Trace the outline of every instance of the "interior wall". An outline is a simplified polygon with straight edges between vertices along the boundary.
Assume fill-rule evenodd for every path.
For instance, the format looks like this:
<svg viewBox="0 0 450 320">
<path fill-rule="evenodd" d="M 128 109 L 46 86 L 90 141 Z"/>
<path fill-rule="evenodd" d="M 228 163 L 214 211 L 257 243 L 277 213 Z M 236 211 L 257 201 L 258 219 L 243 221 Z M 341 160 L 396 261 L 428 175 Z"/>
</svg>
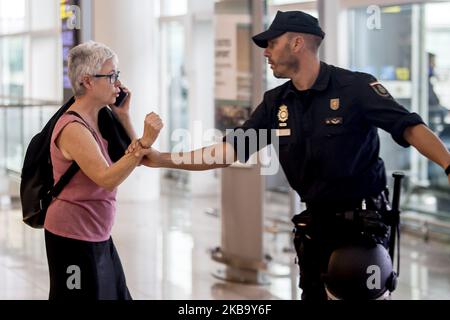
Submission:
<svg viewBox="0 0 450 320">
<path fill-rule="evenodd" d="M 112 48 L 117 54 L 119 58 L 119 68 L 121 72 L 120 80 L 132 91 L 132 108 L 131 117 L 138 136 L 142 135 L 144 116 L 152 111 L 159 113 L 158 99 L 157 44 L 154 38 L 154 31 L 157 26 L 154 14 L 154 1 L 130 0 L 126 1 L 120 0 L 94 0 L 93 4 L 92 25 L 93 40 L 104 43 Z M 160 186 L 159 169 L 147 168 L 142 166 L 137 168 L 119 188 L 118 199 L 135 201 L 159 198 Z M 158 148 L 158 142 L 154 145 Z"/>
</svg>

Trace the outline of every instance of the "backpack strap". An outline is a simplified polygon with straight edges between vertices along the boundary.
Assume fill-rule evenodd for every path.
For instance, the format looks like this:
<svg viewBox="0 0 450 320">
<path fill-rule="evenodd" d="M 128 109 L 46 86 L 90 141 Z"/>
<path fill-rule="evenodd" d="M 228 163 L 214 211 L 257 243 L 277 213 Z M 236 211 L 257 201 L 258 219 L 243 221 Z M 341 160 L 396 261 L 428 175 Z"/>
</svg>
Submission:
<svg viewBox="0 0 450 320">
<path fill-rule="evenodd" d="M 82 121 L 91 132 L 93 131 L 92 129 L 88 124 L 77 112 L 70 110 L 66 112 L 66 114 L 70 114 L 75 116 L 82 120 Z"/>
<path fill-rule="evenodd" d="M 67 111 L 64 113 L 74 115 L 76 116 L 85 122 L 83 118 L 76 112 L 71 110 Z"/>
<path fill-rule="evenodd" d="M 63 175 L 60 179 L 51 190 L 50 193 L 51 194 L 53 198 L 54 197 L 58 196 L 62 190 L 70 181 L 74 175 L 78 172 L 79 168 L 78 164 L 74 161 L 73 162 L 69 168 Z"/>
<path fill-rule="evenodd" d="M 94 138 L 98 143 L 98 139 L 97 135 L 98 135 L 94 129 L 88 124 L 88 122 L 83 119 L 77 112 L 70 110 L 66 112 L 66 114 L 70 114 L 75 116 L 82 120 L 82 121 L 86 127 L 91 133 L 94 137 Z"/>
<path fill-rule="evenodd" d="M 59 180 L 50 191 L 51 196 L 54 197 L 58 196 L 62 190 L 70 181 L 74 175 L 78 172 L 79 168 L 78 164 L 74 161 L 73 161 L 71 165 L 67 171 L 63 174 Z M 67 114 L 71 114 L 76 116 L 81 119 L 84 123 L 86 123 L 82 117 L 76 112 L 71 110 L 66 112 Z"/>
</svg>

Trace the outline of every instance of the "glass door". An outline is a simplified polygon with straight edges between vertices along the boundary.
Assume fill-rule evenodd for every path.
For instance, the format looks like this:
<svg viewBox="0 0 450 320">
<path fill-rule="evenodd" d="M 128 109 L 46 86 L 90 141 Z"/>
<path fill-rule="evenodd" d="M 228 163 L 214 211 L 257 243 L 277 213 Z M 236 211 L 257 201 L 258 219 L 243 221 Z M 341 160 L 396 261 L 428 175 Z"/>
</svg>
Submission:
<svg viewBox="0 0 450 320">
<path fill-rule="evenodd" d="M 450 2 L 445 3 L 432 3 L 424 5 L 424 36 L 425 40 L 424 49 L 426 56 L 426 83 L 427 99 L 425 100 L 428 107 L 428 122 L 430 127 L 441 139 L 450 150 L 450 53 L 450 21 L 448 18 L 448 12 L 450 12 Z M 432 188 L 442 191 L 449 191 L 448 180 L 446 176 L 442 173 L 442 168 L 429 161 L 427 168 L 429 181 Z"/>
<path fill-rule="evenodd" d="M 366 72 L 374 75 L 385 85 L 396 100 L 406 108 L 421 115 L 430 128 L 450 147 L 450 124 L 449 120 L 450 96 L 448 90 L 450 78 L 450 23 L 445 14 L 450 8 L 450 2 L 445 3 L 409 4 L 390 6 L 376 6 L 380 16 L 377 24 L 372 25 L 368 24 L 369 14 L 366 7 L 348 9 L 349 59 L 350 69 Z M 385 161 L 389 176 L 392 171 L 401 170 L 408 174 L 408 204 L 412 210 L 443 216 L 450 219 L 450 204 L 448 198 L 449 187 L 447 178 L 441 168 L 425 158 L 412 148 L 402 148 L 395 143 L 387 132 L 380 130 L 381 146 L 381 156 Z"/>
<path fill-rule="evenodd" d="M 162 101 L 163 116 L 166 124 L 166 130 L 167 136 L 163 137 L 165 144 L 165 149 L 170 150 L 173 152 L 190 149 L 189 141 L 185 140 L 179 141 L 181 130 L 189 130 L 189 124 L 188 84 L 186 70 L 186 31 L 185 16 L 161 20 L 161 69 Z M 175 179 L 184 184 L 188 183 L 188 173 L 177 170 L 165 170 L 166 177 Z"/>
</svg>

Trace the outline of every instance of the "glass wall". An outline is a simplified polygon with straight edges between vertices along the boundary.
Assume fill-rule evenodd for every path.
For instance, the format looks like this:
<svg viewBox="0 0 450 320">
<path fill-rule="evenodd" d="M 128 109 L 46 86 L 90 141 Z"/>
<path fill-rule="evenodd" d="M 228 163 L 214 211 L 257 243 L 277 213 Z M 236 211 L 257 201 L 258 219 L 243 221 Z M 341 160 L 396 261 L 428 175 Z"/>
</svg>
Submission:
<svg viewBox="0 0 450 320">
<path fill-rule="evenodd" d="M 187 24 L 188 4 L 188 0 L 172 0 L 170 1 L 160 1 L 160 11 L 159 26 L 161 31 L 160 44 L 160 63 L 162 115 L 166 125 L 164 140 L 164 149 L 178 151 L 173 149 L 175 145 L 183 150 L 188 150 L 190 145 L 181 145 L 172 139 L 172 134 L 178 129 L 189 129 L 189 118 L 188 89 L 186 69 L 186 62 L 187 50 L 186 45 L 188 22 Z M 187 185 L 189 174 L 178 170 L 164 169 L 164 176 L 178 181 Z"/>
<path fill-rule="evenodd" d="M 351 69 L 370 73 L 377 77 L 388 89 L 396 100 L 411 111 L 419 113 L 429 126 L 444 142 L 450 148 L 450 120 L 449 116 L 450 102 L 449 98 L 450 64 L 450 23 L 446 16 L 450 8 L 450 3 L 409 4 L 392 6 L 380 6 L 369 12 L 366 6 L 348 10 L 349 62 Z M 407 197 L 411 209 L 450 218 L 448 194 L 449 190 L 448 181 L 441 167 L 428 160 L 412 148 L 400 148 L 385 131 L 380 130 L 381 144 L 381 156 L 385 161 L 389 173 L 396 170 L 406 171 L 409 178 Z M 369 16 L 380 13 L 377 22 L 373 24 L 368 23 Z"/>
<path fill-rule="evenodd" d="M 386 86 L 397 101 L 411 111 L 414 105 L 418 103 L 413 95 L 412 84 L 412 53 L 413 49 L 412 4 L 393 7 L 381 7 L 381 25 L 374 28 L 367 28 L 368 15 L 366 7 L 350 10 L 348 30 L 350 37 L 350 69 L 370 73 L 380 80 Z M 411 163 L 411 149 L 405 149 L 397 145 L 386 132 L 379 130 L 381 141 L 381 157 L 385 160 L 388 171 L 398 170 L 409 171 Z"/>
<path fill-rule="evenodd" d="M 430 127 L 444 142 L 449 149 L 450 147 L 450 52 L 450 19 L 447 18 L 450 11 L 450 2 L 445 3 L 436 3 L 424 5 L 424 50 L 426 53 L 427 67 L 428 111 L 428 119 Z M 442 168 L 429 161 L 428 172 L 428 177 L 433 188 L 448 192 L 448 179 L 442 172 Z"/>
<path fill-rule="evenodd" d="M 62 94 L 62 69 L 60 43 L 60 30 L 61 24 L 59 20 L 60 0 L 43 0 L 39 1 L 27 0 L 0 0 L 0 127 L 0 169 L 16 172 L 20 172 L 26 146 L 33 135 L 41 128 L 43 111 L 39 111 L 32 107 L 24 108 L 25 104 L 30 105 L 37 101 L 60 101 Z"/>
<path fill-rule="evenodd" d="M 172 133 L 178 129 L 188 129 L 188 90 L 185 67 L 186 52 L 185 47 L 185 28 L 182 22 L 176 21 L 171 21 L 163 25 L 162 34 L 164 38 L 164 46 L 162 49 L 165 54 L 165 62 L 163 66 L 166 75 L 165 88 L 164 88 L 167 93 L 168 101 L 168 112 L 170 116 L 168 119 L 168 132 Z M 171 151 L 176 143 L 169 138 L 169 147 Z M 190 146 L 184 146 L 188 148 Z"/>
<path fill-rule="evenodd" d="M 19 1 L 12 1 L 0 0 L 0 76 L 0 95 L 12 95 L 23 96 L 25 79 L 24 76 L 24 56 L 25 36 L 20 34 L 26 30 L 27 26 L 25 11 L 25 0 Z"/>
</svg>

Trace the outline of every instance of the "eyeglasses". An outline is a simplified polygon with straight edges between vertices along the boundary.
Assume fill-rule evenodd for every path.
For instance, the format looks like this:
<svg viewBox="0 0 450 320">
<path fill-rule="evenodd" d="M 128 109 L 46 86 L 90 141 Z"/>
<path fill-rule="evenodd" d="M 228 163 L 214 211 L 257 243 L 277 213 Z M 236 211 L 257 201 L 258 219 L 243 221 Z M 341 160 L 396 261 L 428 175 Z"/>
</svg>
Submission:
<svg viewBox="0 0 450 320">
<path fill-rule="evenodd" d="M 112 72 L 114 73 L 103 75 L 105 74 L 98 74 L 92 76 L 98 78 L 103 77 L 108 77 L 111 84 L 113 84 L 117 81 L 119 77 L 120 71 L 115 71 L 117 72 Z"/>
</svg>

